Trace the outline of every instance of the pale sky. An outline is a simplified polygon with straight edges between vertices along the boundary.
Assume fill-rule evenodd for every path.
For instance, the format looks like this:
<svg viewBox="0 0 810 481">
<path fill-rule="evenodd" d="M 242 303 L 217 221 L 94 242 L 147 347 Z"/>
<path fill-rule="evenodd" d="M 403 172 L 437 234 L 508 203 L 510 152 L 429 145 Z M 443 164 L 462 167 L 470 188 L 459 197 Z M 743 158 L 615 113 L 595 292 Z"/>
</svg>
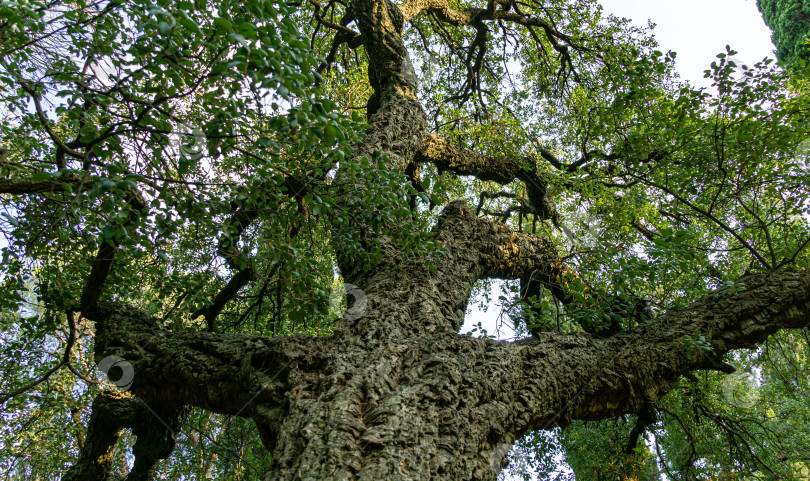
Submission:
<svg viewBox="0 0 810 481">
<path fill-rule="evenodd" d="M 705 71 L 716 58 L 716 54 L 725 52 L 725 46 L 729 45 L 738 52 L 734 58 L 751 65 L 767 57 L 775 58 L 773 52 L 775 48 L 770 39 L 771 32 L 765 24 L 754 0 L 601 0 L 605 15 L 611 13 L 617 16 L 629 18 L 638 26 L 646 26 L 649 20 L 656 24 L 653 32 L 659 43 L 658 49 L 664 52 L 671 50 L 677 52 L 676 67 L 680 75 L 696 87 L 710 87 L 711 81 L 703 77 Z M 469 332 L 478 321 L 490 334 L 496 334 L 500 340 L 514 337 L 509 320 L 500 326 L 500 331 L 496 333 L 497 320 L 501 311 L 495 304 L 500 292 L 496 287 L 491 297 L 493 301 L 486 313 L 480 311 L 471 304 L 472 312 L 466 318 L 461 333 Z"/>
<path fill-rule="evenodd" d="M 605 16 L 609 13 L 630 19 L 639 26 L 646 26 L 648 19 L 657 25 L 653 32 L 659 43 L 659 50 L 664 51 L 672 50 L 677 52 L 676 63 L 680 75 L 697 87 L 708 87 L 712 83 L 703 77 L 703 73 L 716 58 L 717 54 L 725 51 L 725 46 L 729 45 L 738 52 L 734 57 L 752 65 L 767 56 L 774 58 L 774 47 L 770 39 L 771 32 L 764 22 L 754 0 L 683 0 L 673 1 L 651 0 L 601 0 Z"/>
</svg>

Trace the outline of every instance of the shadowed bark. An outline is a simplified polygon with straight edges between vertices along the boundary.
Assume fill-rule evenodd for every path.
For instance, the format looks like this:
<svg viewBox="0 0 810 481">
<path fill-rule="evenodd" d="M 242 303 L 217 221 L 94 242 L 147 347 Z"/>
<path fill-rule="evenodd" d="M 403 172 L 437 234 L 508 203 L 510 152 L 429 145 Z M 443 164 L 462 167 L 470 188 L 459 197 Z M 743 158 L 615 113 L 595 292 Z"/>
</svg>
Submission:
<svg viewBox="0 0 810 481">
<path fill-rule="evenodd" d="M 454 292 L 421 290 L 416 297 L 393 300 L 386 289 L 367 291 L 371 307 L 358 325 L 374 323 L 376 330 L 348 328 L 329 338 L 269 338 L 209 333 L 170 333 L 137 311 L 104 305 L 99 308 L 97 350 L 131 359 L 136 374 L 131 391 L 150 406 L 195 405 L 217 412 L 253 417 L 260 429 L 264 444 L 274 454 L 274 466 L 266 479 L 493 479 L 503 449 L 529 429 L 545 429 L 579 419 L 601 419 L 638 411 L 645 403 L 654 403 L 667 393 L 681 374 L 704 367 L 707 358 L 684 349 L 682 339 L 701 332 L 719 356 L 731 349 L 753 346 L 780 328 L 803 328 L 810 312 L 810 273 L 786 272 L 741 278 L 747 289 L 736 294 L 710 295 L 684 309 L 667 313 L 632 331 L 603 340 L 587 334 L 540 333 L 535 339 L 509 343 L 460 336 L 451 331 L 413 333 L 396 324 L 426 322 L 403 314 L 430 315 Z M 92 421 L 85 452 L 105 452 L 117 425 L 105 425 L 106 432 L 94 431 Z M 367 337 L 389 326 L 387 338 Z"/>
</svg>

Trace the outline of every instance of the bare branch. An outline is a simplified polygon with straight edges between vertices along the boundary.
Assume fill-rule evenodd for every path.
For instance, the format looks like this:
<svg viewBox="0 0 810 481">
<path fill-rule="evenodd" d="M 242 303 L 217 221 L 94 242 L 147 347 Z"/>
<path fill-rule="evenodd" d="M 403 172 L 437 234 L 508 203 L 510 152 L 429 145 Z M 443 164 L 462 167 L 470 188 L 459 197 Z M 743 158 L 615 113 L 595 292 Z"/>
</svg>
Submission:
<svg viewBox="0 0 810 481">
<path fill-rule="evenodd" d="M 35 106 L 36 112 L 41 124 L 48 134 L 51 139 L 56 145 L 58 149 L 71 156 L 82 160 L 86 157 L 86 153 L 81 153 L 70 148 L 64 142 L 55 132 L 52 128 L 49 121 L 42 108 L 40 101 L 40 94 L 23 80 L 22 82 L 18 83 L 23 90 L 30 94 Z"/>
</svg>

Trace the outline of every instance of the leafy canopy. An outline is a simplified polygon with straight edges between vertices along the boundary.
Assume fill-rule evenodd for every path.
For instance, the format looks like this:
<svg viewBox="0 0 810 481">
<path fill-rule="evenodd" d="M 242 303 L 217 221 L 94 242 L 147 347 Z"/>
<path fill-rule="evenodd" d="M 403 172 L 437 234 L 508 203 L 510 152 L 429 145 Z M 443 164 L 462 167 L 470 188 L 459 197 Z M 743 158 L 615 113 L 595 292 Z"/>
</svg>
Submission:
<svg viewBox="0 0 810 481">
<path fill-rule="evenodd" d="M 337 314 L 333 244 L 354 250 L 359 265 L 371 266 L 380 255 L 344 228 L 360 217 L 381 227 L 396 226 L 397 241 L 426 257 L 438 254 L 424 233 L 448 199 L 466 198 L 484 213 L 554 240 L 590 294 L 565 307 L 544 292 L 532 299 L 519 299 L 517 282 L 505 282 L 502 300 L 515 321 L 548 330 L 572 331 L 616 324 L 626 329 L 711 291 L 719 296 L 741 287 L 734 282 L 744 271 L 808 266 L 808 83 L 802 70 L 786 72 L 768 61 L 742 70 L 731 62 L 732 50 L 719 55 L 706 74 L 715 80 L 716 93 L 695 90 L 674 77 L 675 54 L 659 52 L 650 33 L 604 14 L 593 1 L 555 1 L 521 7 L 551 19 L 566 36 L 567 49 L 547 41 L 540 30 L 503 23 L 488 29 L 446 28 L 431 15 L 417 16 L 405 30 L 431 129 L 458 145 L 493 157 L 535 158 L 555 197 L 558 225 L 535 214 L 504 216 L 528 191 L 520 181 L 503 186 L 425 167 L 411 183 L 402 173 L 370 168 L 376 157 L 353 164 L 348 153 L 365 130 L 362 115 L 371 92 L 363 48 L 350 40 L 335 42 L 335 28 L 346 11 L 342 3 L 116 1 L 47 3 L 21 0 L 0 2 L 0 230 L 3 234 L 0 299 L 0 393 L 6 402 L 0 428 L 0 466 L 23 477 L 51 478 L 74 460 L 94 393 L 91 324 L 72 325 L 64 316 L 79 305 L 96 254 L 106 246 L 117 249 L 115 266 L 100 296 L 140 306 L 175 330 L 204 330 L 271 335 L 329 333 Z M 808 386 L 795 373 L 806 367 L 807 339 L 787 332 L 760 351 L 731 358 L 739 367 L 761 370 L 763 395 L 755 406 L 731 406 L 723 396 L 721 375 L 684 380 L 662 406 L 649 442 L 628 462 L 624 442 L 635 418 L 573 426 L 558 437 L 530 437 L 522 448 L 528 454 L 560 452 L 579 476 L 612 479 L 629 469 L 655 478 L 659 465 L 685 476 L 775 473 L 790 477 L 807 452 L 806 413 L 799 403 Z M 236 479 L 257 474 L 267 462 L 250 423 L 196 411 L 182 433 L 177 454 L 159 468 L 165 477 Z M 349 209 L 337 208 L 332 180 L 337 167 L 364 179 L 363 201 Z M 60 364 L 66 345 L 71 347 L 70 369 L 60 369 L 29 390 L 19 390 Z M 684 340 L 684 349 L 701 349 L 700 336 Z M 645 298 L 647 306 L 634 316 L 632 298 Z M 481 197 L 481 193 L 501 190 L 512 196 Z M 219 303 L 230 285 L 239 293 Z M 122 448 L 115 459 L 118 467 L 127 464 Z M 691 421 L 694 408 L 710 421 Z M 540 461 L 532 469 L 556 470 Z"/>
</svg>

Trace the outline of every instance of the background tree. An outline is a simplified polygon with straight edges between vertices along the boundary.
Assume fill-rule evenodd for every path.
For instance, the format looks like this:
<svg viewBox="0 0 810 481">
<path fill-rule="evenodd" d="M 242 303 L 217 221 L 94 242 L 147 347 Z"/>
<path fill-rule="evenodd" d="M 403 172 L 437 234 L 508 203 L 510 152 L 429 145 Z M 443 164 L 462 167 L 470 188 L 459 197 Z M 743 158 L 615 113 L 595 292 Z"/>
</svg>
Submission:
<svg viewBox="0 0 810 481">
<path fill-rule="evenodd" d="M 789 406 L 804 392 L 800 379 L 810 305 L 806 77 L 762 62 L 735 79 L 727 51 L 712 66 L 717 95 L 695 90 L 673 79 L 674 53 L 660 53 L 649 33 L 603 14 L 593 1 L 451 3 L 441 1 L 267 2 L 6 2 L 0 6 L 0 83 L 3 89 L 0 178 L 3 236 L 2 343 L 3 467 L 20 477 L 78 479 L 222 478 L 226 479 L 494 479 L 516 439 L 565 455 L 578 476 L 655 478 L 662 468 L 672 476 L 796 475 L 808 446 L 802 436 L 787 437 L 804 413 Z M 502 302 L 529 337 L 509 342 L 459 335 L 470 298 L 503 280 Z M 774 406 L 731 405 L 720 394 L 730 371 L 759 363 Z M 771 344 L 779 340 L 781 355 L 733 351 Z M 753 410 L 776 422 L 741 421 Z M 94 366 L 107 372 L 106 387 L 94 375 Z"/>
<path fill-rule="evenodd" d="M 810 3 L 805 0 L 757 0 L 757 4 L 763 15 L 765 22 L 773 31 L 772 38 L 774 44 L 777 48 L 775 54 L 780 61 L 787 61 L 810 58 L 810 53 L 807 42 L 810 36 Z"/>
</svg>

